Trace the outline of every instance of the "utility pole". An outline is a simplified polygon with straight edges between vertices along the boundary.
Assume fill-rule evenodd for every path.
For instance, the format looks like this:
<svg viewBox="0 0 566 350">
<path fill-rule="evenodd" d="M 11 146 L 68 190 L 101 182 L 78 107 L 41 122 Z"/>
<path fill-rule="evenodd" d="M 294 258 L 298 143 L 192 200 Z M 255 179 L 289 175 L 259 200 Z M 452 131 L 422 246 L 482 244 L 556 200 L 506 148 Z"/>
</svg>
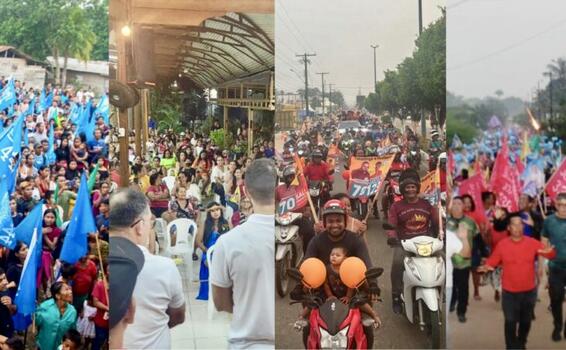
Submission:
<svg viewBox="0 0 566 350">
<path fill-rule="evenodd" d="M 315 74 L 321 75 L 322 81 L 322 116 L 324 117 L 325 112 L 324 103 L 324 91 L 325 93 L 324 85 L 325 87 L 324 80 L 324 75 L 329 74 L 328 72 L 320 72 Z"/>
<path fill-rule="evenodd" d="M 418 0 L 419 19 L 419 36 L 422 32 L 422 0 Z"/>
<path fill-rule="evenodd" d="M 421 109 L 420 113 L 422 138 L 426 138 L 426 122 L 424 114 L 424 111 Z M 422 0 L 418 0 L 418 6 L 419 26 L 419 37 L 422 33 Z"/>
<path fill-rule="evenodd" d="M 376 49 L 380 46 L 378 45 L 370 45 L 371 48 L 373 48 L 374 60 L 374 91 L 377 95 L 377 86 L 376 69 Z"/>
<path fill-rule="evenodd" d="M 304 64 L 305 84 L 305 97 L 306 115 L 308 118 L 309 114 L 308 91 L 308 65 L 311 61 L 307 58 L 310 57 L 316 56 L 316 54 L 311 54 L 305 53 L 300 55 L 296 54 L 297 57 L 301 57 Z"/>
<path fill-rule="evenodd" d="M 329 113 L 332 113 L 332 86 L 336 84 L 330 84 L 329 82 L 328 86 L 329 84 L 329 111 L 330 109 Z"/>
</svg>

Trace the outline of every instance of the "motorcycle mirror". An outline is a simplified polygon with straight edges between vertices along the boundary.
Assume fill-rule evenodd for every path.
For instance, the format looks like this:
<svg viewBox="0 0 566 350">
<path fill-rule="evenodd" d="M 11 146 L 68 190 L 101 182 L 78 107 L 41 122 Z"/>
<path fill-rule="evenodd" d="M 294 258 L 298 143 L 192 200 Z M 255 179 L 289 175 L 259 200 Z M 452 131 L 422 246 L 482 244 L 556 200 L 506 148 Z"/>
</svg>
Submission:
<svg viewBox="0 0 566 350">
<path fill-rule="evenodd" d="M 386 222 L 382 224 L 382 228 L 386 230 L 395 230 L 396 228 L 395 226 L 389 223 Z"/>
<path fill-rule="evenodd" d="M 383 274 L 384 270 L 383 268 L 377 268 L 373 267 L 375 268 L 370 268 L 370 269 L 365 272 L 366 279 L 372 279 L 377 278 Z"/>
<path fill-rule="evenodd" d="M 287 271 L 287 275 L 291 278 L 299 282 L 303 280 L 303 275 L 298 269 L 294 268 L 289 268 Z"/>
</svg>

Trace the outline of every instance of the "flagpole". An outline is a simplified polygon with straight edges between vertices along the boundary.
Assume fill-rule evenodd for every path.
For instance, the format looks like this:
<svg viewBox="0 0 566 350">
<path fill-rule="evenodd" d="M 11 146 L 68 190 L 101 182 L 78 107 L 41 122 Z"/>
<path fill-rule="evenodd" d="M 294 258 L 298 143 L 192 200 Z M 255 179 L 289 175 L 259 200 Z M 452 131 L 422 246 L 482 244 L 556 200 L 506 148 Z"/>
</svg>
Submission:
<svg viewBox="0 0 566 350">
<path fill-rule="evenodd" d="M 105 294 L 107 302 L 109 302 L 109 299 L 107 286 L 108 286 L 104 269 L 103 267 L 102 258 L 100 247 L 100 243 L 99 241 L 98 234 L 95 234 L 95 238 L 97 247 L 97 252 L 99 260 L 100 268 L 102 272 L 102 276 L 104 287 Z"/>
<path fill-rule="evenodd" d="M 546 219 L 546 211 L 541 202 L 540 197 L 539 195 L 537 198 L 537 201 L 540 208 L 542 216 L 543 216 L 543 219 Z"/>
</svg>

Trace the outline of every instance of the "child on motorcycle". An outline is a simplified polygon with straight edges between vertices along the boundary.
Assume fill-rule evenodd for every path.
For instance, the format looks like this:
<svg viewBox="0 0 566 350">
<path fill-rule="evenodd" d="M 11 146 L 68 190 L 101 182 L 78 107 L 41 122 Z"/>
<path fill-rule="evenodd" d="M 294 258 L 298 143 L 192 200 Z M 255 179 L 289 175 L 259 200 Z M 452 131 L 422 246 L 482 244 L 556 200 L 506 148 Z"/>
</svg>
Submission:
<svg viewBox="0 0 566 350">
<path fill-rule="evenodd" d="M 337 245 L 332 250 L 330 256 L 330 263 L 326 267 L 327 277 L 323 287 L 326 299 L 338 299 L 344 304 L 349 305 L 350 301 L 354 294 L 354 289 L 348 287 L 341 281 L 339 273 L 341 264 L 348 256 L 348 251 L 343 245 Z M 377 314 L 370 305 L 368 302 L 360 307 L 360 311 L 370 316 L 375 321 L 373 326 L 377 329 L 381 326 L 381 321 Z M 310 308 L 305 306 L 296 324 L 301 326 L 308 319 L 310 312 Z"/>
</svg>

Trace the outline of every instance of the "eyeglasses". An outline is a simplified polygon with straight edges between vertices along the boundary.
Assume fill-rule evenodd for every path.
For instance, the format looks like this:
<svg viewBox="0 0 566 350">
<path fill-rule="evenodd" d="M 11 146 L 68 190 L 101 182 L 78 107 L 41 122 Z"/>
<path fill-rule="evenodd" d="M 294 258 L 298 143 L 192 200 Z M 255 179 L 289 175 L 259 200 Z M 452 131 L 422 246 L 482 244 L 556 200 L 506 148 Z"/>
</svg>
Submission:
<svg viewBox="0 0 566 350">
<path fill-rule="evenodd" d="M 138 224 L 139 223 L 145 220 L 142 218 L 141 218 L 137 220 L 132 224 L 131 223 L 130 228 L 132 228 Z"/>
</svg>

